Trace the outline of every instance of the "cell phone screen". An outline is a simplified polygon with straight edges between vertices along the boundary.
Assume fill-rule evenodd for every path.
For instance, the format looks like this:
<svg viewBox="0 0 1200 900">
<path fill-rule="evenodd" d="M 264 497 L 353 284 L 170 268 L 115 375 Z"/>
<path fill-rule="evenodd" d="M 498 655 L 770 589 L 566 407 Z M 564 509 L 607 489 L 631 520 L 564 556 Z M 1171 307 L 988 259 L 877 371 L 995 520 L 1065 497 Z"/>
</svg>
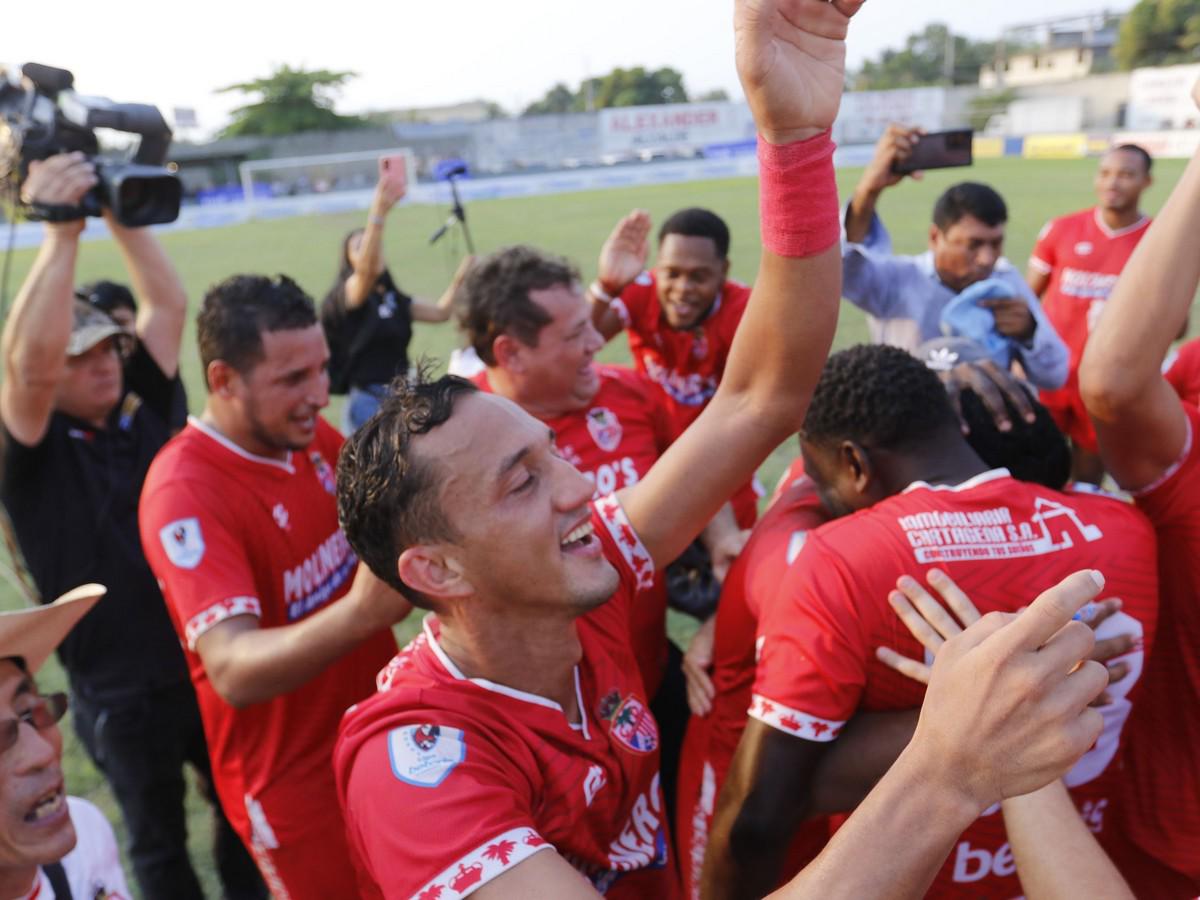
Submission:
<svg viewBox="0 0 1200 900">
<path fill-rule="evenodd" d="M 931 133 L 920 136 L 912 153 L 907 159 L 893 164 L 892 171 L 897 174 L 906 174 L 916 171 L 945 168 L 970 166 L 973 162 L 972 149 L 974 132 L 970 129 L 955 130 Z"/>
</svg>

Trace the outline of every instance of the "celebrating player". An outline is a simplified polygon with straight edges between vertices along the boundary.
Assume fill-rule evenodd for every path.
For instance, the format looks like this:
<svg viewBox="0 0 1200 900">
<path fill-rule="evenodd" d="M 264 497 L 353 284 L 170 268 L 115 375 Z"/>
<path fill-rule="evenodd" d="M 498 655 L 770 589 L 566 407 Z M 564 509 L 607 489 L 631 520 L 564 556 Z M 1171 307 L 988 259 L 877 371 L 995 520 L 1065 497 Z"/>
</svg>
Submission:
<svg viewBox="0 0 1200 900">
<path fill-rule="evenodd" d="M 938 377 L 908 353 L 885 346 L 859 346 L 830 357 L 801 431 L 805 470 L 817 485 L 827 512 L 844 517 L 810 533 L 799 556 L 760 615 L 758 663 L 748 721 L 718 804 L 704 869 L 706 897 L 759 897 L 778 881 L 783 850 L 812 804 L 814 771 L 855 710 L 907 710 L 920 705 L 920 689 L 875 660 L 875 647 L 890 644 L 913 656 L 916 648 L 897 633 L 896 619 L 884 601 L 900 574 L 916 574 L 935 564 L 945 569 L 986 611 L 1016 609 L 1025 597 L 1081 567 L 1105 564 L 1111 591 L 1124 600 L 1123 612 L 1105 625 L 1151 640 L 1155 628 L 1157 599 L 1153 536 L 1143 516 L 1116 498 L 1052 490 L 1013 479 L 1006 470 L 989 470 L 966 441 Z M 996 816 L 985 816 L 966 830 L 929 896 L 1014 896 L 1019 890 L 1008 863 L 1004 829 Z M 1145 650 L 1137 649 L 1124 679 L 1111 686 L 1112 702 L 1105 706 L 1106 735 L 1069 775 L 1075 799 L 1089 811 L 1097 829 L 1110 825 L 1101 812 L 1115 795 L 1113 761 Z"/>
<path fill-rule="evenodd" d="M 337 722 L 345 709 L 371 692 L 374 676 L 397 648 L 388 627 L 405 616 L 409 604 L 360 566 L 337 525 L 334 468 L 343 439 L 318 413 L 328 402 L 327 348 L 311 299 L 287 277 L 233 276 L 208 291 L 196 325 L 209 395 L 204 411 L 164 448 L 148 472 L 140 509 L 142 543 L 165 596 L 179 639 L 184 645 L 208 737 L 217 792 L 225 810 L 277 898 L 324 898 L 343 896 L 354 878 L 329 761 Z"/>
<path fill-rule="evenodd" d="M 1101 159 L 1094 183 L 1099 205 L 1050 221 L 1043 227 L 1029 261 L 1027 277 L 1031 289 L 1041 298 L 1045 312 L 1070 351 L 1070 368 L 1066 385 L 1056 390 L 1042 390 L 1041 399 L 1073 442 L 1074 478 L 1099 484 L 1105 472 L 1097 454 L 1096 436 L 1079 395 L 1078 366 L 1089 336 L 1121 271 L 1151 222 L 1139 209 L 1140 197 L 1152 185 L 1150 155 L 1140 147 L 1128 143 L 1110 149 Z"/>
<path fill-rule="evenodd" d="M 1200 586 L 1200 410 L 1179 398 L 1160 372 L 1161 363 L 1185 321 L 1200 278 L 1197 236 L 1200 232 L 1200 153 L 1191 160 L 1167 202 L 1126 264 L 1088 341 L 1079 370 L 1080 392 L 1095 428 L 1104 465 L 1122 487 L 1133 492 L 1157 532 L 1164 627 L 1145 674 L 1145 696 L 1132 717 L 1126 757 L 1127 783 L 1121 813 L 1130 841 L 1128 847 L 1108 847 L 1139 896 L 1170 898 L 1195 897 L 1200 891 L 1200 721 L 1200 610 L 1196 600 Z M 1200 105 L 1200 85 L 1192 94 Z"/>
</svg>

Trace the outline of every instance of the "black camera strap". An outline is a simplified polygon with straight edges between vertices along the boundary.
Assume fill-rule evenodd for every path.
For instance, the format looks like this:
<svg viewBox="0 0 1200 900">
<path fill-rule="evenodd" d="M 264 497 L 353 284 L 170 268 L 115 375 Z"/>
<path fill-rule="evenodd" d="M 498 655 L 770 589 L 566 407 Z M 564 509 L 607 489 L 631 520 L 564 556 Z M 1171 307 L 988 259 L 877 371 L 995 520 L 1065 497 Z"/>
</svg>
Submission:
<svg viewBox="0 0 1200 900">
<path fill-rule="evenodd" d="M 82 207 L 59 204 L 51 204 L 34 202 L 27 205 L 28 215 L 30 219 L 55 223 L 81 220 L 86 217 L 86 212 Z"/>
</svg>

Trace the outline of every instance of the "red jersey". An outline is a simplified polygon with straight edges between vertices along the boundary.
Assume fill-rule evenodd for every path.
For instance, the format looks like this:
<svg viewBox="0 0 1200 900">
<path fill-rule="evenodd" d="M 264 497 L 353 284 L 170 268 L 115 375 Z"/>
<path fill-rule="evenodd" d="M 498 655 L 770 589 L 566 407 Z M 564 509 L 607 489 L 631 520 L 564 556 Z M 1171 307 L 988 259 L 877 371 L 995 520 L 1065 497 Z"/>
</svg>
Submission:
<svg viewBox="0 0 1200 900">
<path fill-rule="evenodd" d="M 917 659 L 925 652 L 887 605 L 887 596 L 902 573 L 924 582 L 925 571 L 935 565 L 947 572 L 983 611 L 1014 611 L 1074 571 L 1095 567 L 1105 572 L 1108 593 L 1124 600 L 1122 611 L 1098 627 L 1099 637 L 1133 633 L 1144 641 L 1126 658 L 1131 671 L 1108 690 L 1115 700 L 1100 709 L 1106 723 L 1102 736 L 1065 778 L 1073 798 L 1093 832 L 1112 827 L 1104 813 L 1120 782 L 1114 761 L 1158 616 L 1154 534 L 1147 520 L 1127 502 L 1090 492 L 1058 492 L 1011 478 L 1005 470 L 993 470 L 954 487 L 932 487 L 920 482 L 868 509 L 830 523 L 810 533 L 804 547 L 780 585 L 778 601 L 764 606 L 759 623 L 760 654 L 749 715 L 804 740 L 830 742 L 858 709 L 882 711 L 918 708 L 925 688 L 876 660 L 875 649 L 883 644 Z M 965 830 L 927 895 L 933 897 L 1012 898 L 1021 893 L 998 804 Z"/>
<path fill-rule="evenodd" d="M 1135 711 L 1126 756 L 1130 772 L 1124 802 L 1130 838 L 1147 853 L 1195 881 L 1191 894 L 1200 893 L 1200 736 L 1200 568 L 1200 446 L 1195 439 L 1200 432 L 1200 410 L 1184 402 L 1189 435 L 1181 459 L 1155 484 L 1140 492 L 1137 501 L 1154 526 L 1157 535 L 1162 596 L 1161 626 L 1155 653 L 1151 655 L 1145 677 L 1145 695 Z"/>
<path fill-rule="evenodd" d="M 391 631 L 381 632 L 332 664 L 301 687 L 273 699 L 236 710 L 217 694 L 195 649 L 200 636 L 232 616 L 253 615 L 264 629 L 292 624 L 339 600 L 349 588 L 359 562 L 337 524 L 334 468 L 343 437 L 321 419 L 312 445 L 282 461 L 253 456 L 194 418 L 185 429 L 165 446 L 148 470 L 139 513 L 142 544 L 151 567 L 162 586 L 173 623 L 184 645 L 204 724 L 216 789 L 226 814 L 245 842 L 273 850 L 307 840 L 318 830 L 327 839 L 328 855 L 309 864 L 327 871 L 335 863 L 340 844 L 346 871 L 350 871 L 330 761 L 337 724 L 346 708 L 372 693 L 375 672 L 396 652 Z"/>
<path fill-rule="evenodd" d="M 714 395 L 725 368 L 734 337 L 750 297 L 751 287 L 727 279 L 708 314 L 696 327 L 685 331 L 671 328 L 662 312 L 654 272 L 646 271 L 630 284 L 610 306 L 624 324 L 635 366 L 663 391 L 678 434 L 693 422 Z M 757 516 L 757 494 L 752 483 L 735 493 L 733 501 L 740 528 L 751 528 Z"/>
<path fill-rule="evenodd" d="M 558 703 L 484 680 L 465 678 L 439 645 L 437 618 L 427 617 L 425 630 L 380 675 L 380 693 L 349 712 L 343 722 L 335 754 L 336 778 L 353 848 L 375 896 L 448 900 L 465 896 L 543 848 L 553 847 L 609 898 L 675 898 L 678 892 L 659 780 L 658 734 L 628 642 L 630 605 L 652 577 L 653 564 L 613 495 L 594 502 L 591 518 L 605 555 L 621 577 L 614 597 L 577 621 L 582 657 L 574 672 L 581 723 L 571 723 Z"/>
<path fill-rule="evenodd" d="M 1040 392 L 1040 398 L 1061 428 L 1074 442 L 1094 453 L 1098 452 L 1095 433 L 1079 395 L 1078 368 L 1088 336 L 1095 325 L 1118 277 L 1151 221 L 1148 216 L 1127 227 L 1114 232 L 1105 225 L 1097 207 L 1049 221 L 1040 233 L 1030 260 L 1030 267 L 1050 277 L 1042 299 L 1043 310 L 1069 349 L 1069 371 L 1067 383 L 1060 389 Z"/>
<path fill-rule="evenodd" d="M 1193 406 L 1200 406 L 1200 339 L 1192 339 L 1182 344 L 1172 356 L 1168 358 L 1164 376 L 1182 400 Z"/>
<path fill-rule="evenodd" d="M 637 483 L 669 445 L 674 437 L 673 425 L 661 394 L 645 377 L 625 367 L 608 365 L 596 367 L 601 383 L 588 408 L 544 421 L 555 433 L 559 452 L 596 485 L 596 497 L 604 496 Z M 668 662 L 666 619 L 668 598 L 664 578 L 659 573 L 650 588 L 641 592 L 633 608 L 631 621 L 634 651 L 644 678 L 648 694 L 653 698 L 661 685 Z M 471 380 L 482 389 L 492 392 L 485 370 Z"/>
<path fill-rule="evenodd" d="M 685 897 L 699 898 L 702 866 L 716 803 L 745 725 L 755 673 L 755 636 L 760 609 L 773 598 L 784 574 L 802 548 L 808 532 L 827 520 L 812 482 L 803 478 L 782 494 L 757 524 L 749 541 L 727 575 L 717 610 L 712 676 L 715 692 L 712 709 L 707 716 L 690 718 L 681 756 L 677 792 L 676 833 Z M 826 821 L 805 824 L 800 841 L 792 844 L 783 880 L 789 879 L 819 853 L 830 833 Z"/>
</svg>

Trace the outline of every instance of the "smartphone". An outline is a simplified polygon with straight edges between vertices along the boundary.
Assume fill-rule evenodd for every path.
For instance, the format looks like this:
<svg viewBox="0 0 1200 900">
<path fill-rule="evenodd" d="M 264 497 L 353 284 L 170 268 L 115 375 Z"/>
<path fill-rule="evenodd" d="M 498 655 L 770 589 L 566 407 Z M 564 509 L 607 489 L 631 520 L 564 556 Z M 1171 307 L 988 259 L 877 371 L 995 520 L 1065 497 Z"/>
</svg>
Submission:
<svg viewBox="0 0 1200 900">
<path fill-rule="evenodd" d="M 970 129 L 961 129 L 924 134 L 920 136 L 911 154 L 906 160 L 893 162 L 892 172 L 896 174 L 907 174 L 916 171 L 945 168 L 970 166 L 973 162 L 973 142 L 974 132 Z"/>
<path fill-rule="evenodd" d="M 380 179 L 388 182 L 402 189 L 407 188 L 407 159 L 402 155 L 383 156 L 379 160 L 379 169 Z"/>
</svg>

